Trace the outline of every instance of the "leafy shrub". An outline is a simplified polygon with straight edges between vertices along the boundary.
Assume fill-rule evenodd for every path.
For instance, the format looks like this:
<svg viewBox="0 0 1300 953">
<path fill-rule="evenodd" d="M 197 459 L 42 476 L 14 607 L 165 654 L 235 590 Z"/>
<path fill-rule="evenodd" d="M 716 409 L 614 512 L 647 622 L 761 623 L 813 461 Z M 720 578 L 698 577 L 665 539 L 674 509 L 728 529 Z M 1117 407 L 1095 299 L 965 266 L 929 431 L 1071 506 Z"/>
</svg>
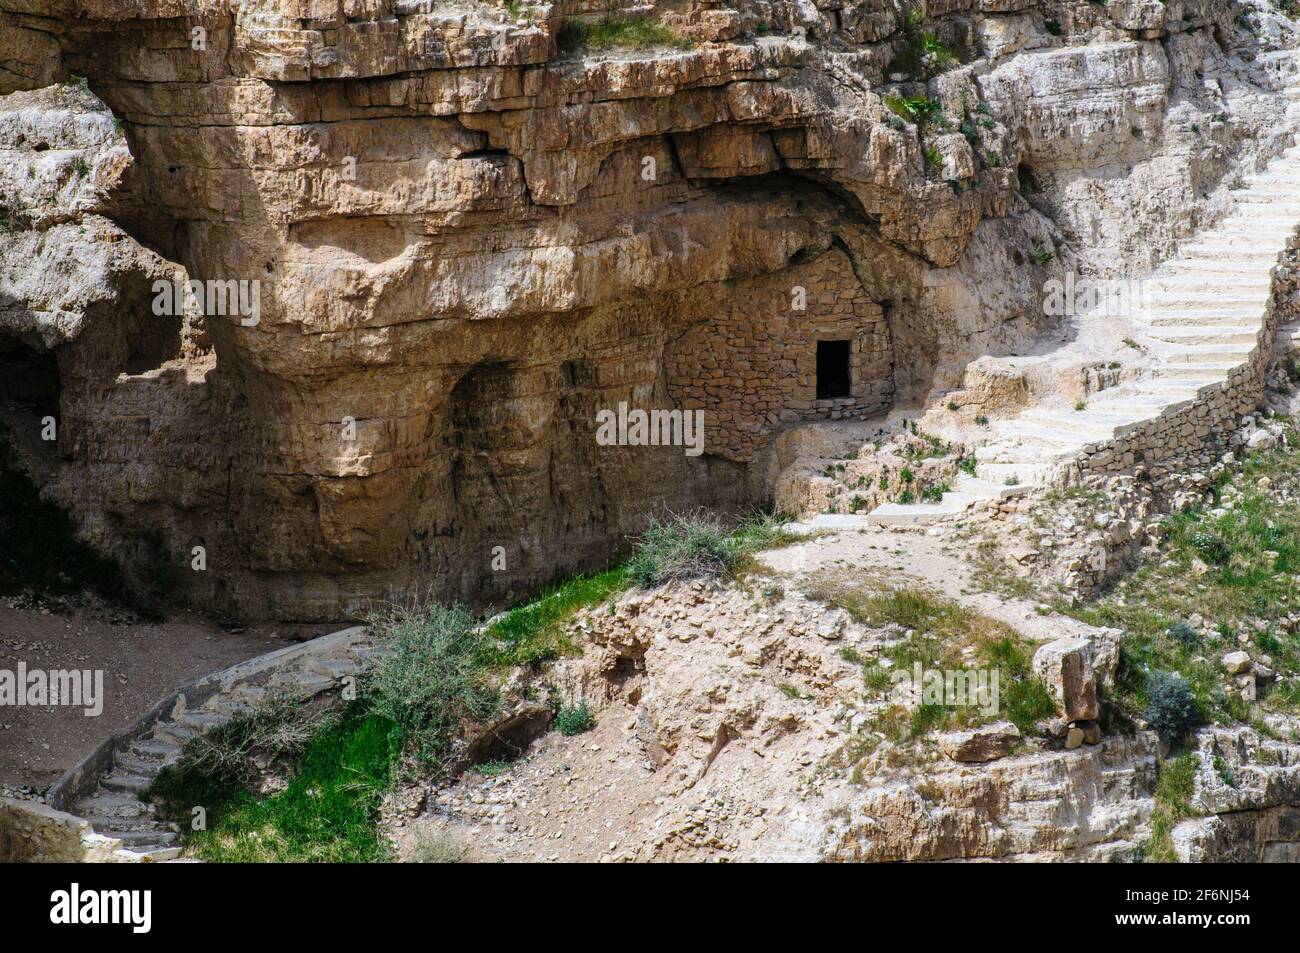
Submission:
<svg viewBox="0 0 1300 953">
<path fill-rule="evenodd" d="M 1147 706 L 1144 717 L 1160 735 L 1171 742 L 1179 741 L 1191 729 L 1201 722 L 1201 717 L 1190 687 L 1185 679 L 1177 673 L 1157 670 L 1148 675 L 1146 686 Z"/>
<path fill-rule="evenodd" d="M 464 608 L 432 605 L 410 609 L 396 609 L 371 619 L 379 650 L 366 683 L 371 712 L 394 723 L 406 748 L 424 764 L 438 766 L 445 761 L 455 729 L 466 720 L 482 720 L 495 712 L 500 702 L 496 690 L 489 685 L 486 677 L 490 651 L 485 638 L 475 630 L 474 620 Z"/>
<path fill-rule="evenodd" d="M 556 729 L 566 736 L 574 736 L 590 730 L 595 727 L 596 722 L 586 701 L 582 701 L 576 706 L 571 707 L 563 706 L 558 707 L 554 714 L 553 724 Z"/>
<path fill-rule="evenodd" d="M 1198 642 L 1199 637 L 1195 629 L 1186 620 L 1181 620 L 1171 625 L 1167 630 L 1167 634 L 1172 638 L 1185 646 L 1191 647 Z"/>
</svg>

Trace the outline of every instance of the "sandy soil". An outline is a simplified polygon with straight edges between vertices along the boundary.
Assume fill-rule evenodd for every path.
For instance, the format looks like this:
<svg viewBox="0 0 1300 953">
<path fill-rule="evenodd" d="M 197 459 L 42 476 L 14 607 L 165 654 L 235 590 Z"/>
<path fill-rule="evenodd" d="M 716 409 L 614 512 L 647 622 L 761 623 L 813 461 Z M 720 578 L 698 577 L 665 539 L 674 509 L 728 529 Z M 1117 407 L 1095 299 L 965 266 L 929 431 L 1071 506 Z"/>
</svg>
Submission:
<svg viewBox="0 0 1300 953">
<path fill-rule="evenodd" d="M 288 644 L 275 631 L 250 629 L 241 633 L 229 633 L 196 616 L 178 615 L 163 624 L 122 623 L 112 613 L 96 609 L 76 609 L 62 615 L 45 608 L 20 608 L 16 600 L 0 600 L 0 669 L 16 671 L 20 660 L 30 669 L 102 669 L 104 673 L 104 702 L 102 714 L 88 718 L 80 707 L 0 707 L 0 785 L 41 790 L 90 752 L 102 739 L 130 723 L 162 697 L 196 677 Z"/>
</svg>

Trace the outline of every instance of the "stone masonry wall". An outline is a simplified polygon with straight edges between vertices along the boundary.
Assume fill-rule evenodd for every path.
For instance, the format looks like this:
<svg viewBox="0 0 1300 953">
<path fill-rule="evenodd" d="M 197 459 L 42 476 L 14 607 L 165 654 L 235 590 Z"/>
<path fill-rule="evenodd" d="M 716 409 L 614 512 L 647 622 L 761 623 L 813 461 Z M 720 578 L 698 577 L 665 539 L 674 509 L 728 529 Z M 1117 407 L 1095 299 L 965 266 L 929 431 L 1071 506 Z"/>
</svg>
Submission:
<svg viewBox="0 0 1300 953">
<path fill-rule="evenodd" d="M 682 409 L 704 409 L 707 452 L 745 462 L 770 441 L 775 424 L 820 419 L 874 416 L 890 406 L 894 393 L 894 353 L 884 305 L 872 300 L 853 272 L 848 256 L 835 247 L 814 259 L 790 269 L 780 281 L 747 279 L 731 283 L 719 314 L 693 326 L 669 345 L 666 362 L 670 394 Z M 850 340 L 850 397 L 817 400 L 817 341 Z"/>
</svg>

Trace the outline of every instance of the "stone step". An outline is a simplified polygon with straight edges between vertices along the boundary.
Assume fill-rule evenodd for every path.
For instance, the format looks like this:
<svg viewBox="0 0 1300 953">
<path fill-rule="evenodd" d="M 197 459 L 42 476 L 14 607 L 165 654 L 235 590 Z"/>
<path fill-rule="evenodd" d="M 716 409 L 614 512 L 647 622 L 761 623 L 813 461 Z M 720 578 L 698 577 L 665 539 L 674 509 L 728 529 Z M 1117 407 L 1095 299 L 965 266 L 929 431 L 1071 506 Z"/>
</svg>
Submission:
<svg viewBox="0 0 1300 953">
<path fill-rule="evenodd" d="M 1054 429 L 1073 430 L 1087 438 L 1084 442 L 1094 442 L 1098 439 L 1106 439 L 1114 435 L 1119 428 L 1133 424 L 1142 418 L 1136 416 L 1106 415 L 1097 413 L 1090 402 L 1083 411 L 1050 408 L 1030 410 L 1023 413 L 1019 419 L 1038 425 Z"/>
<path fill-rule="evenodd" d="M 1258 342 L 1259 330 L 1246 328 L 1238 329 L 1231 333 L 1222 328 L 1198 327 L 1166 327 L 1152 328 L 1147 331 L 1151 339 L 1177 345 L 1216 345 L 1233 349 L 1240 347 L 1253 349 Z"/>
<path fill-rule="evenodd" d="M 173 719 L 176 723 L 193 730 L 197 733 L 202 733 L 223 724 L 230 719 L 219 714 L 199 711 L 187 711 L 178 715 Z"/>
<path fill-rule="evenodd" d="M 1244 261 L 1276 263 L 1281 249 L 1261 246 L 1247 238 L 1232 238 L 1207 236 L 1181 248 L 1183 257 L 1194 259 L 1225 262 Z"/>
<path fill-rule="evenodd" d="M 357 674 L 360 670 L 360 665 L 356 660 L 344 658 L 323 658 L 312 660 L 309 667 L 312 672 L 331 678 L 336 681 L 348 676 Z"/>
<path fill-rule="evenodd" d="M 1206 238 L 1228 242 L 1254 242 L 1266 248 L 1281 250 L 1286 244 L 1294 229 L 1294 224 L 1285 228 L 1274 223 L 1263 223 L 1252 221 L 1247 217 L 1243 217 L 1239 220 L 1226 221 L 1212 233 L 1207 234 Z"/>
<path fill-rule="evenodd" d="M 195 736 L 198 732 L 194 729 L 174 721 L 158 721 L 153 728 L 152 739 L 164 744 L 177 744 L 182 745 L 191 738 Z"/>
<path fill-rule="evenodd" d="M 175 762 L 176 758 L 169 761 L 162 761 L 135 757 L 127 752 L 116 752 L 113 757 L 113 764 L 115 772 L 143 776 L 155 776 L 165 765 Z"/>
<path fill-rule="evenodd" d="M 98 814 L 91 812 L 84 813 L 78 811 L 77 816 L 91 823 L 96 832 L 106 836 L 119 837 L 125 832 L 149 832 L 160 834 L 172 832 L 157 818 L 151 814 L 145 814 L 134 817 L 126 817 L 115 815 Z"/>
<path fill-rule="evenodd" d="M 864 529 L 870 525 L 865 515 L 853 514 L 832 514 L 822 513 L 805 522 L 786 524 L 791 532 L 799 533 Z"/>
<path fill-rule="evenodd" d="M 1159 365 L 1152 369 L 1152 375 L 1158 378 L 1175 379 L 1187 379 L 1226 380 L 1229 373 L 1239 367 L 1241 363 L 1227 362 L 1215 362 L 1213 363 L 1178 363 Z"/>
<path fill-rule="evenodd" d="M 1227 309 L 1215 312 L 1208 312 L 1198 309 L 1163 310 L 1149 313 L 1144 316 L 1144 320 L 1137 322 L 1140 327 L 1152 327 L 1156 328 L 1171 327 L 1249 327 L 1258 329 L 1262 322 L 1264 308 L 1262 304 L 1251 308 Z"/>
<path fill-rule="evenodd" d="M 1168 291 L 1200 291 L 1217 294 L 1240 294 L 1250 296 L 1265 294 L 1271 285 L 1271 272 L 1260 267 L 1249 273 L 1203 270 L 1188 270 L 1159 274 L 1147 280 L 1143 289 L 1149 293 Z"/>
<path fill-rule="evenodd" d="M 1180 365 L 1201 363 L 1210 364 L 1223 364 L 1234 366 L 1245 362 L 1254 349 L 1253 341 L 1251 344 L 1229 345 L 1212 344 L 1188 345 L 1174 352 L 1162 355 L 1162 364 L 1171 364 Z"/>
<path fill-rule="evenodd" d="M 977 473 L 984 473 L 987 478 L 992 478 L 987 471 L 987 466 L 994 464 L 1011 464 L 1025 466 L 1050 466 L 1071 455 L 1073 449 L 1061 444 L 1054 443 L 1050 444 L 1035 442 L 1018 442 L 1011 444 L 994 443 L 974 448 L 973 453 L 977 462 Z"/>
<path fill-rule="evenodd" d="M 932 522 L 964 512 L 974 503 L 983 498 L 954 492 L 946 494 L 941 502 L 908 504 L 886 503 L 874 508 L 866 517 L 871 525 L 921 525 Z"/>
<path fill-rule="evenodd" d="M 1276 184 L 1251 184 L 1246 191 L 1234 194 L 1234 198 L 1240 207 L 1265 207 L 1281 216 L 1293 213 L 1300 208 L 1300 202 L 1295 197 L 1300 195 L 1300 182 L 1293 184 L 1280 182 Z"/>
<path fill-rule="evenodd" d="M 230 692 L 229 696 L 248 706 L 257 706 L 265 701 L 269 693 L 264 687 L 249 685 L 238 685 Z"/>
<path fill-rule="evenodd" d="M 182 850 L 178 847 L 166 847 L 150 849 L 129 848 L 124 846 L 124 850 L 136 855 L 141 862 L 156 863 L 172 862 L 181 857 Z"/>
<path fill-rule="evenodd" d="M 1147 293 L 1146 300 L 1152 312 L 1191 308 L 1215 311 L 1226 309 L 1247 309 L 1253 307 L 1261 312 L 1267 298 L 1266 290 L 1262 290 L 1258 293 L 1248 293 L 1235 290 L 1230 290 L 1221 292 L 1212 290 L 1186 290 L 1175 288 L 1153 288 Z"/>
<path fill-rule="evenodd" d="M 245 714 L 252 710 L 253 705 L 226 695 L 216 695 L 204 702 L 197 711 L 203 714 L 210 714 L 218 716 L 225 722 L 239 715 Z"/>
<path fill-rule="evenodd" d="M 96 832 L 122 841 L 123 845 L 137 851 L 169 846 L 177 842 L 178 836 L 175 832 L 163 830 L 144 830 L 100 831 Z"/>
<path fill-rule="evenodd" d="M 119 775 L 115 773 L 102 778 L 100 783 L 103 788 L 109 791 L 138 795 L 147 789 L 153 781 L 153 777 L 128 774 Z"/>
<path fill-rule="evenodd" d="M 968 474 L 961 474 L 953 484 L 954 490 L 972 497 L 987 499 L 1003 499 L 1028 493 L 1028 487 L 1012 486 L 993 480 L 981 477 L 977 467 L 977 475 L 972 477 Z"/>
<path fill-rule="evenodd" d="M 106 791 L 98 787 L 93 794 L 79 799 L 76 803 L 76 809 L 73 813 L 82 816 L 89 814 L 118 817 L 125 819 L 151 813 L 149 806 L 135 797 Z"/>
<path fill-rule="evenodd" d="M 269 681 L 269 686 L 273 689 L 280 689 L 286 691 L 299 698 L 307 698 L 328 690 L 334 688 L 337 684 L 335 680 L 327 676 L 309 672 L 277 672 Z"/>
<path fill-rule="evenodd" d="M 1047 465 L 1032 463 L 1002 463 L 990 462 L 977 464 L 977 473 L 981 478 L 1015 489 L 1026 490 L 1041 483 L 1053 469 L 1053 465 Z M 1014 484 L 1005 483 L 1010 478 L 1015 478 L 1018 482 Z"/>
<path fill-rule="evenodd" d="M 182 746 L 173 740 L 162 741 L 151 738 L 140 738 L 131 742 L 125 750 L 142 757 L 160 760 L 179 753 Z"/>
<path fill-rule="evenodd" d="M 1088 422 L 1086 411 L 1074 412 L 1074 421 L 1060 416 L 1052 426 L 1032 420 L 1017 419 L 1009 422 L 999 430 L 999 437 L 1013 437 L 1019 440 L 1038 442 L 1042 444 L 1072 446 L 1080 448 L 1088 444 L 1111 439 L 1114 429 Z"/>
<path fill-rule="evenodd" d="M 1160 276 L 1190 273 L 1211 275 L 1216 274 L 1247 275 L 1253 278 L 1262 275 L 1271 275 L 1273 264 L 1263 259 L 1244 261 L 1230 261 L 1185 257 L 1180 257 L 1165 261 L 1157 270 L 1156 275 Z"/>
</svg>

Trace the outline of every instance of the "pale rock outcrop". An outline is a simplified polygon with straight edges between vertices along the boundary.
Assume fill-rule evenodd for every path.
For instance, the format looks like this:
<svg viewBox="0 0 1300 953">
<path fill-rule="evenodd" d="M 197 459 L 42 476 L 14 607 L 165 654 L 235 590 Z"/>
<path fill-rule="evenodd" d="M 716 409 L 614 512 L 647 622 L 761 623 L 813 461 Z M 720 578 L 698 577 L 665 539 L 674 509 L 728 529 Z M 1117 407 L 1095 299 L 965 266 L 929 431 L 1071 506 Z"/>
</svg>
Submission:
<svg viewBox="0 0 1300 953">
<path fill-rule="evenodd" d="M 987 762 L 1004 756 L 1011 752 L 1019 742 L 1021 737 L 1018 727 L 1009 722 L 998 722 L 971 729 L 943 733 L 938 738 L 939 746 L 950 759 L 960 762 Z"/>
<path fill-rule="evenodd" d="M 1033 671 L 1045 681 L 1061 708 L 1065 718 L 1070 721 L 1096 720 L 1099 712 L 1092 643 L 1085 638 L 1067 637 L 1049 643 L 1038 648 L 1032 660 Z"/>
</svg>

